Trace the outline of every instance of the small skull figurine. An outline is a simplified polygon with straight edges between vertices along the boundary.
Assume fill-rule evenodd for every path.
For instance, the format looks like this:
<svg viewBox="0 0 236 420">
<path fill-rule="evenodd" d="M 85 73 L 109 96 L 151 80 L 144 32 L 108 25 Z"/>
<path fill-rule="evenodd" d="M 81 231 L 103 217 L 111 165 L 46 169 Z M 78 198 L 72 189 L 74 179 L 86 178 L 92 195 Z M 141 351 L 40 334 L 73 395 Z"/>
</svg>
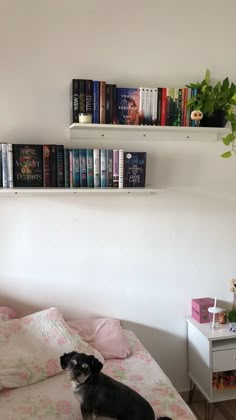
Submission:
<svg viewBox="0 0 236 420">
<path fill-rule="evenodd" d="M 201 121 L 203 117 L 203 113 L 199 110 L 195 110 L 191 112 L 191 120 L 193 120 L 194 121 L 196 126 L 199 126 L 200 125 L 200 121 Z"/>
</svg>

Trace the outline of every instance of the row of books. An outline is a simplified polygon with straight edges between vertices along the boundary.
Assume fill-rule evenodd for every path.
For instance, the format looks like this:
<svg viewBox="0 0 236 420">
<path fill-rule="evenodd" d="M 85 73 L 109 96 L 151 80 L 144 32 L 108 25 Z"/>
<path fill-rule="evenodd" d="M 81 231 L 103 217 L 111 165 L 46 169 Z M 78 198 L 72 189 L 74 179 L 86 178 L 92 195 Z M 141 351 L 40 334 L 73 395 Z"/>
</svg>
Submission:
<svg viewBox="0 0 236 420">
<path fill-rule="evenodd" d="M 213 373 L 212 383 L 213 389 L 218 391 L 228 389 L 236 389 L 236 370 L 232 370 L 230 371 L 229 371 Z"/>
<path fill-rule="evenodd" d="M 124 150 L 92 149 L 70 149 L 66 148 L 62 145 L 40 145 L 16 144 L 0 143 L 0 186 L 6 188 L 33 188 L 37 187 L 42 188 L 118 188 L 140 188 L 145 187 L 146 167 L 146 152 L 125 152 Z"/>
<path fill-rule="evenodd" d="M 170 126 L 190 126 L 195 124 L 190 117 L 190 110 L 186 105 L 189 99 L 197 94 L 197 90 L 185 87 L 181 88 L 153 87 L 127 88 L 122 88 L 118 87 L 114 84 L 108 84 L 104 81 L 97 81 L 82 79 L 73 79 L 71 83 L 71 123 L 79 123 L 79 114 L 85 114 L 92 115 L 92 123 L 101 124 L 153 125 Z"/>
</svg>

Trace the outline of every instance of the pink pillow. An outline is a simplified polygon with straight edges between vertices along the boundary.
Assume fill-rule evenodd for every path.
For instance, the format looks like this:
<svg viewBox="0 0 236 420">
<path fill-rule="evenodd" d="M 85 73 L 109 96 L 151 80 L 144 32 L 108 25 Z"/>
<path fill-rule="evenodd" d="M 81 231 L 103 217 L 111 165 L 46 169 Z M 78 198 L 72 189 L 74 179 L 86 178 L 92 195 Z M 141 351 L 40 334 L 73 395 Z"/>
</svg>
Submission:
<svg viewBox="0 0 236 420">
<path fill-rule="evenodd" d="M 12 320 L 10 319 L 15 319 L 17 316 L 17 314 L 15 310 L 9 307 L 0 307 L 0 322 L 5 321 Z"/>
<path fill-rule="evenodd" d="M 81 338 L 88 343 L 93 347 L 99 351 L 105 359 L 116 358 L 125 358 L 129 356 L 131 351 L 127 337 L 124 334 L 119 320 L 115 319 L 107 318 L 97 318 L 93 319 L 87 319 L 67 322 L 70 327 L 76 331 L 77 331 Z"/>
</svg>

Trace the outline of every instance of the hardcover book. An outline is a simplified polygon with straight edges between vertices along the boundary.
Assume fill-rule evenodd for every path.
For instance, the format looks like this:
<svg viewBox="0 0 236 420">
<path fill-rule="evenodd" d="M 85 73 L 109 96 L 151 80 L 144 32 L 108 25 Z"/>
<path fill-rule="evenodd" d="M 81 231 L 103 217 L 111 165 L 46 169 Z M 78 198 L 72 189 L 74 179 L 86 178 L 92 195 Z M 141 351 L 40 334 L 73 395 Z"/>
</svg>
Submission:
<svg viewBox="0 0 236 420">
<path fill-rule="evenodd" d="M 124 187 L 130 188 L 135 187 L 140 188 L 145 187 L 146 169 L 146 152 L 125 152 L 124 155 Z"/>
<path fill-rule="evenodd" d="M 64 167 L 64 145 L 58 145 L 56 146 L 57 148 L 57 187 L 62 188 L 65 186 Z"/>
<path fill-rule="evenodd" d="M 86 149 L 86 156 L 87 174 L 87 187 L 89 188 L 93 188 L 94 186 L 94 176 L 93 159 L 93 149 Z"/>
<path fill-rule="evenodd" d="M 79 121 L 79 80 L 77 79 L 73 79 L 71 83 L 71 123 L 78 123 Z"/>
<path fill-rule="evenodd" d="M 86 149 L 79 149 L 79 156 L 80 164 L 79 162 L 80 168 L 80 187 L 85 188 L 87 187 L 87 162 L 86 153 Z"/>
<path fill-rule="evenodd" d="M 139 108 L 140 94 L 140 90 L 135 88 L 116 88 L 117 114 L 117 124 L 139 125 Z"/>
<path fill-rule="evenodd" d="M 41 145 L 17 144 L 13 144 L 13 167 L 14 187 L 18 188 L 37 187 L 43 187 L 43 146 Z"/>
</svg>

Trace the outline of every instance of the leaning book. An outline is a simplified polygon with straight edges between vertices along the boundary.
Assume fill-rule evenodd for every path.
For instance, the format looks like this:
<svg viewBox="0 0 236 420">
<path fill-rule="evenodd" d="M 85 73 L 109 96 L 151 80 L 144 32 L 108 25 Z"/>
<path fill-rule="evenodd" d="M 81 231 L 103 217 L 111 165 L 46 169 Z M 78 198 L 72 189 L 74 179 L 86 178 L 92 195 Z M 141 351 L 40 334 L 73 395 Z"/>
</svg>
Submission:
<svg viewBox="0 0 236 420">
<path fill-rule="evenodd" d="M 17 144 L 13 144 L 13 169 L 14 187 L 19 188 L 28 188 L 43 187 L 43 146 L 41 145 Z"/>
<path fill-rule="evenodd" d="M 146 156 L 147 156 L 146 152 L 125 152 L 124 155 L 124 188 L 130 188 L 134 187 L 139 188 L 145 187 L 146 171 Z"/>
</svg>

